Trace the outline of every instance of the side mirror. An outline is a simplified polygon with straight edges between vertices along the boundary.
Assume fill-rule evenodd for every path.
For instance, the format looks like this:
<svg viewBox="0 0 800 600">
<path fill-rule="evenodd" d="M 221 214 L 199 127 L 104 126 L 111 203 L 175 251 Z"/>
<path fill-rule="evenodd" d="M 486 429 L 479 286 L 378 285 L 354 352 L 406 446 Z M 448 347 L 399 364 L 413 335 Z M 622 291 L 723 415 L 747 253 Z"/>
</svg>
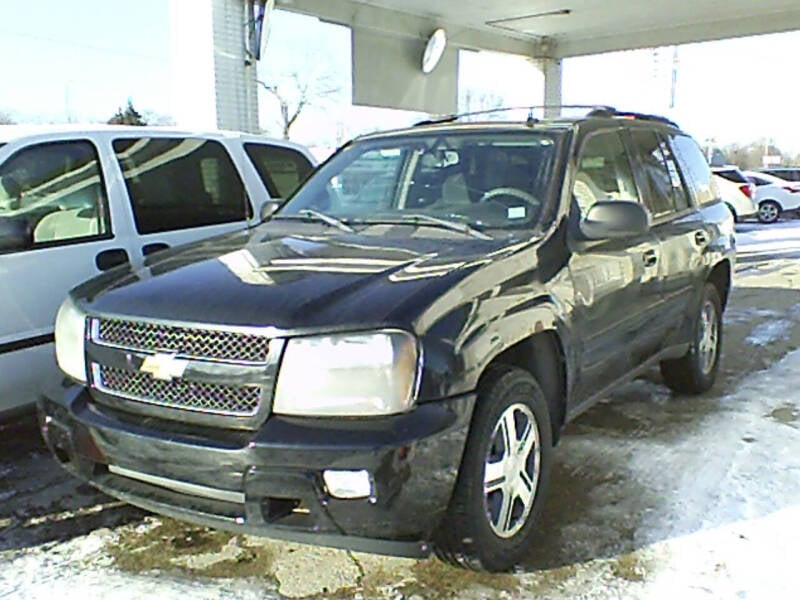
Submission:
<svg viewBox="0 0 800 600">
<path fill-rule="evenodd" d="M 585 218 L 580 221 L 580 229 L 583 236 L 591 240 L 612 239 L 625 238 L 643 234 L 650 230 L 651 222 L 651 216 L 648 210 L 637 201 L 600 201 L 591 206 Z"/>
<path fill-rule="evenodd" d="M 0 252 L 3 252 L 28 249 L 33 246 L 33 239 L 32 232 L 26 219 L 12 218 L 4 219 L 0 217 Z"/>
<path fill-rule="evenodd" d="M 260 213 L 260 217 L 261 221 L 265 221 L 280 207 L 282 202 L 279 200 L 267 200 L 261 207 Z"/>
</svg>

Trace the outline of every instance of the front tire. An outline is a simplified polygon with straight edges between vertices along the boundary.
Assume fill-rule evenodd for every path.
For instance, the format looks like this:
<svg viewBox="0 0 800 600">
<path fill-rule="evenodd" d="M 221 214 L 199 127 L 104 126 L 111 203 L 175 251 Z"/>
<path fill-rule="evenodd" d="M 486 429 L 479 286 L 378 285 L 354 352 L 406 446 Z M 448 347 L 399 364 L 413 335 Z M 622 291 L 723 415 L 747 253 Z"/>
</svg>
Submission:
<svg viewBox="0 0 800 600">
<path fill-rule="evenodd" d="M 433 539 L 434 552 L 442 561 L 476 570 L 495 571 L 508 570 L 526 556 L 530 549 L 548 485 L 552 459 L 552 429 L 547 401 L 537 381 L 527 372 L 519 368 L 496 367 L 484 377 L 478 389 L 478 399 L 454 492 L 448 510 Z"/>
<path fill-rule="evenodd" d="M 687 394 L 699 394 L 709 390 L 714 384 L 719 366 L 722 338 L 722 313 L 720 296 L 716 287 L 710 283 L 706 283 L 699 311 L 695 321 L 693 339 L 689 351 L 682 358 L 660 362 L 660 369 L 665 384 L 674 391 Z"/>
<path fill-rule="evenodd" d="M 770 224 L 777 221 L 781 212 L 781 208 L 779 204 L 772 200 L 764 200 L 759 205 L 758 214 L 758 218 L 761 223 Z"/>
</svg>

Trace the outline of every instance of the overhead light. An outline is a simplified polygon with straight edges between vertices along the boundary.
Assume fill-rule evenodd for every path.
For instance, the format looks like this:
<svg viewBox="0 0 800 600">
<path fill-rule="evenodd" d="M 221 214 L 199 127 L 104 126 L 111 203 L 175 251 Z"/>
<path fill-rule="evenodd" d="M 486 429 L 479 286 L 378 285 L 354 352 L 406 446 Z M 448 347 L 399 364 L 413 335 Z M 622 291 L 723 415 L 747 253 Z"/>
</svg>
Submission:
<svg viewBox="0 0 800 600">
<path fill-rule="evenodd" d="M 423 54 L 421 67 L 424 74 L 429 74 L 437 66 L 441 59 L 445 50 L 447 42 L 446 31 L 441 28 L 437 28 L 430 36 L 428 40 Z"/>
</svg>

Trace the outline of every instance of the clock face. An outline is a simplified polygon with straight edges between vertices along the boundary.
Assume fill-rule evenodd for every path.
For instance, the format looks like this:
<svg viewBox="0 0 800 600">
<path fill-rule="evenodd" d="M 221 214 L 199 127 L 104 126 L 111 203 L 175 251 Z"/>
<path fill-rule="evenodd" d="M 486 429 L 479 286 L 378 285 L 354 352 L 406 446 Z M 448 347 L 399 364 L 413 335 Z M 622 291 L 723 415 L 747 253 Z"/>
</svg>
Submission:
<svg viewBox="0 0 800 600">
<path fill-rule="evenodd" d="M 444 52 L 446 45 L 446 34 L 444 30 L 440 28 L 433 32 L 428 41 L 422 59 L 422 71 L 426 74 L 430 73 L 438 64 Z"/>
</svg>

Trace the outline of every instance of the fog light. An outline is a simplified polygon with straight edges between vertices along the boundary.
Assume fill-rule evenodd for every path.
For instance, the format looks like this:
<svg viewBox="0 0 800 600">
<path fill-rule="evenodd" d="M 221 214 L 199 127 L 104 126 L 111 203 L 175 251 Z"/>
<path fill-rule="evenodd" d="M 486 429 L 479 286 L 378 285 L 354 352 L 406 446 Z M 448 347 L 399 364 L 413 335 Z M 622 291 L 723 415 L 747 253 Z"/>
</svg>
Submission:
<svg viewBox="0 0 800 600">
<path fill-rule="evenodd" d="M 350 499 L 365 498 L 371 496 L 372 492 L 372 487 L 369 472 L 365 470 L 352 471 L 334 470 L 327 470 L 323 472 L 323 479 L 327 490 L 330 495 L 337 498 Z"/>
</svg>

